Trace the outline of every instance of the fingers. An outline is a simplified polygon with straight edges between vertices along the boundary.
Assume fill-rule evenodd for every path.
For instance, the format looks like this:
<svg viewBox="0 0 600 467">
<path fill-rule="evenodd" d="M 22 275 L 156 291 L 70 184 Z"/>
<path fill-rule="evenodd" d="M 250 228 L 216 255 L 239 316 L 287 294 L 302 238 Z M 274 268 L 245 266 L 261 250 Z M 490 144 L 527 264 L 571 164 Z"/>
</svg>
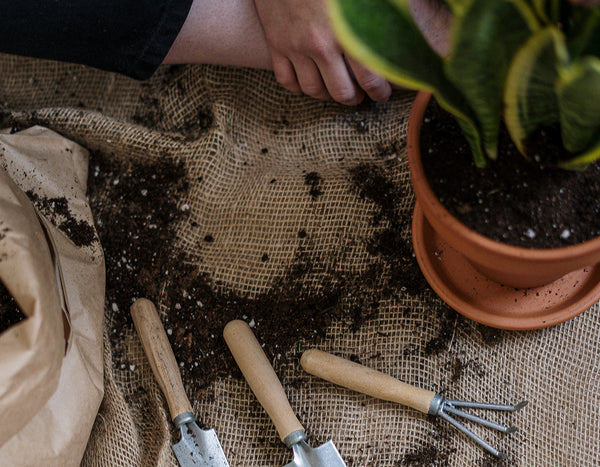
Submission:
<svg viewBox="0 0 600 467">
<path fill-rule="evenodd" d="M 391 85 L 386 80 L 372 72 L 355 60 L 350 59 L 346 61 L 341 53 L 317 63 L 308 57 L 303 56 L 295 57 L 293 61 L 273 50 L 273 69 L 277 80 L 283 87 L 292 92 L 302 92 L 314 98 L 325 100 L 332 99 L 345 105 L 356 105 L 363 101 L 365 94 L 378 103 L 388 101 L 392 91 Z"/>
<path fill-rule="evenodd" d="M 286 89 L 295 93 L 299 93 L 303 91 L 298 81 L 294 67 L 291 62 L 284 56 L 274 51 L 271 51 L 274 75 L 277 81 Z"/>
<path fill-rule="evenodd" d="M 363 65 L 352 58 L 348 58 L 347 61 L 360 88 L 373 100 L 377 102 L 386 102 L 392 94 L 392 86 L 388 81 L 371 71 Z"/>
<path fill-rule="evenodd" d="M 321 74 L 323 83 L 332 99 L 346 105 L 356 105 L 363 101 L 365 94 L 355 80 L 342 55 L 339 51 L 338 53 L 325 56 L 321 61 L 316 63 Z"/>
<path fill-rule="evenodd" d="M 294 64 L 299 84 L 304 93 L 315 98 L 323 100 L 328 100 L 332 97 L 325 83 L 320 70 L 317 66 L 314 61 L 306 57 L 302 56 L 295 59 Z"/>
</svg>

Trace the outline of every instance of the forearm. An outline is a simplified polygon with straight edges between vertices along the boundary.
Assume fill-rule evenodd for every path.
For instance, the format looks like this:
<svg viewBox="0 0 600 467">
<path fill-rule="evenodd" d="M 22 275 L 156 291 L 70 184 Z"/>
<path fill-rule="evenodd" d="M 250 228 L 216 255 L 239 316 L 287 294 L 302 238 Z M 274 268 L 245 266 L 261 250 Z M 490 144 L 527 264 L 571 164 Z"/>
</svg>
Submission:
<svg viewBox="0 0 600 467">
<path fill-rule="evenodd" d="M 188 16 L 181 30 L 169 52 L 165 58 L 164 63 L 204 63 L 240 66 L 268 69 L 272 68 L 270 55 L 263 30 L 257 15 L 253 0 L 194 0 Z"/>
</svg>

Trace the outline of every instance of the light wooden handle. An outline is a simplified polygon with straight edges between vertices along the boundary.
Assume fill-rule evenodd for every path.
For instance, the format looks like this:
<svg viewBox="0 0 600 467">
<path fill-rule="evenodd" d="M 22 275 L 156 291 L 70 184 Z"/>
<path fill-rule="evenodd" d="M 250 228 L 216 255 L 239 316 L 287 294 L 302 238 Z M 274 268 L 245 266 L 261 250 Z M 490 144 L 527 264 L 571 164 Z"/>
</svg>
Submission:
<svg viewBox="0 0 600 467">
<path fill-rule="evenodd" d="M 309 373 L 336 384 L 383 400 L 395 402 L 408 406 L 425 413 L 429 411 L 435 392 L 422 389 L 409 385 L 383 373 L 353 362 L 316 349 L 311 349 L 304 352 L 301 358 L 301 366 Z"/>
<path fill-rule="evenodd" d="M 257 398 L 273 422 L 279 434 L 282 441 L 292 432 L 304 429 L 296 417 L 290 405 L 281 383 L 251 329 L 244 321 L 235 320 L 228 323 L 225 327 L 223 333 L 225 340 L 246 380 Z"/>
<path fill-rule="evenodd" d="M 131 316 L 156 379 L 167 401 L 172 419 L 183 413 L 192 412 L 192 407 L 186 395 L 177 363 L 163 326 L 154 305 L 151 301 L 142 298 L 135 301 L 131 308 Z"/>
</svg>

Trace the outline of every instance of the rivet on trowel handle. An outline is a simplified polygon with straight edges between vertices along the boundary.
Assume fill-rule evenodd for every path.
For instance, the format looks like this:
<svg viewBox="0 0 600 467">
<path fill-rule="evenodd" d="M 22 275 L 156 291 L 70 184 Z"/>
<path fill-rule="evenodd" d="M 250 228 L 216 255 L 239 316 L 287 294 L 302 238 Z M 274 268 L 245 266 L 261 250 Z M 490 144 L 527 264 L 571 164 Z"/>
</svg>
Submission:
<svg viewBox="0 0 600 467">
<path fill-rule="evenodd" d="M 326 380 L 344 387 L 381 399 L 406 405 L 427 414 L 439 416 L 446 420 L 465 434 L 490 453 L 500 458 L 507 458 L 505 454 L 500 452 L 452 417 L 451 414 L 505 433 L 511 433 L 515 431 L 516 427 L 507 427 L 460 410 L 459 407 L 505 411 L 521 410 L 528 402 L 522 402 L 516 405 L 507 405 L 447 400 L 434 392 L 412 386 L 402 382 L 390 376 L 359 364 L 327 353 L 316 349 L 310 349 L 301 356 L 301 364 L 305 371 Z"/>
</svg>

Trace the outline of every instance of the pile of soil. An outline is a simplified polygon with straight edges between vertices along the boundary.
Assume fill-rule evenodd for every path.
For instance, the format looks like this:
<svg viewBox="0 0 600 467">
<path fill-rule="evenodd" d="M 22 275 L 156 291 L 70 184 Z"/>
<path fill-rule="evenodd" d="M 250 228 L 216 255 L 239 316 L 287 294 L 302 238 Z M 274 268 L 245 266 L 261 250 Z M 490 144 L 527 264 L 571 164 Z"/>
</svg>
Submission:
<svg viewBox="0 0 600 467">
<path fill-rule="evenodd" d="M 426 112 L 420 140 L 423 165 L 430 185 L 442 204 L 463 223 L 472 229 L 490 238 L 508 244 L 529 248 L 552 248 L 576 244 L 600 236 L 600 163 L 591 164 L 585 171 L 559 169 L 550 164 L 542 165 L 528 161 L 518 151 L 510 139 L 506 130 L 502 129 L 499 141 L 498 158 L 490 161 L 485 168 L 476 168 L 468 145 L 455 119 L 445 111 L 432 99 Z M 550 154 L 556 153 L 556 135 L 548 130 L 541 130 L 537 136 L 538 146 L 543 146 L 542 141 L 548 141 Z"/>
<path fill-rule="evenodd" d="M 178 248 L 175 227 L 190 214 L 189 206 L 182 202 L 190 185 L 184 165 L 166 157 L 156 164 L 121 164 L 100 153 L 92 153 L 90 161 L 88 196 L 105 256 L 107 271 L 106 299 L 111 331 L 111 340 L 117 368 L 128 372 L 132 367 L 127 360 L 123 338 L 132 327 L 129 309 L 135 298 L 145 297 L 164 304 L 167 310 L 164 325 L 180 367 L 185 386 L 196 391 L 190 395 L 196 398 L 202 397 L 202 390 L 219 376 L 240 375 L 221 335 L 223 327 L 230 319 L 243 319 L 250 323 L 270 359 L 280 359 L 300 338 L 314 343 L 323 337 L 332 320 L 342 320 L 352 329 L 358 329 L 365 320 L 377 315 L 379 304 L 394 295 L 420 295 L 429 289 L 418 267 L 409 241 L 403 240 L 410 223 L 410 206 L 400 209 L 407 194 L 390 180 L 384 168 L 373 165 L 361 165 L 351 171 L 353 195 L 373 201 L 377 206 L 372 225 L 380 227 L 377 234 L 366 240 L 374 259 L 361 274 L 326 269 L 327 258 L 317 259 L 309 254 L 310 234 L 305 228 L 298 231 L 299 246 L 294 261 L 267 293 L 251 298 L 226 289 L 198 271 L 197 261 Z M 313 172 L 303 175 L 308 195 L 315 203 L 322 192 L 322 180 L 319 174 Z M 318 290 L 308 289 L 306 280 L 316 273 L 321 278 Z M 204 242 L 215 241 L 210 231 L 201 234 Z"/>
</svg>

